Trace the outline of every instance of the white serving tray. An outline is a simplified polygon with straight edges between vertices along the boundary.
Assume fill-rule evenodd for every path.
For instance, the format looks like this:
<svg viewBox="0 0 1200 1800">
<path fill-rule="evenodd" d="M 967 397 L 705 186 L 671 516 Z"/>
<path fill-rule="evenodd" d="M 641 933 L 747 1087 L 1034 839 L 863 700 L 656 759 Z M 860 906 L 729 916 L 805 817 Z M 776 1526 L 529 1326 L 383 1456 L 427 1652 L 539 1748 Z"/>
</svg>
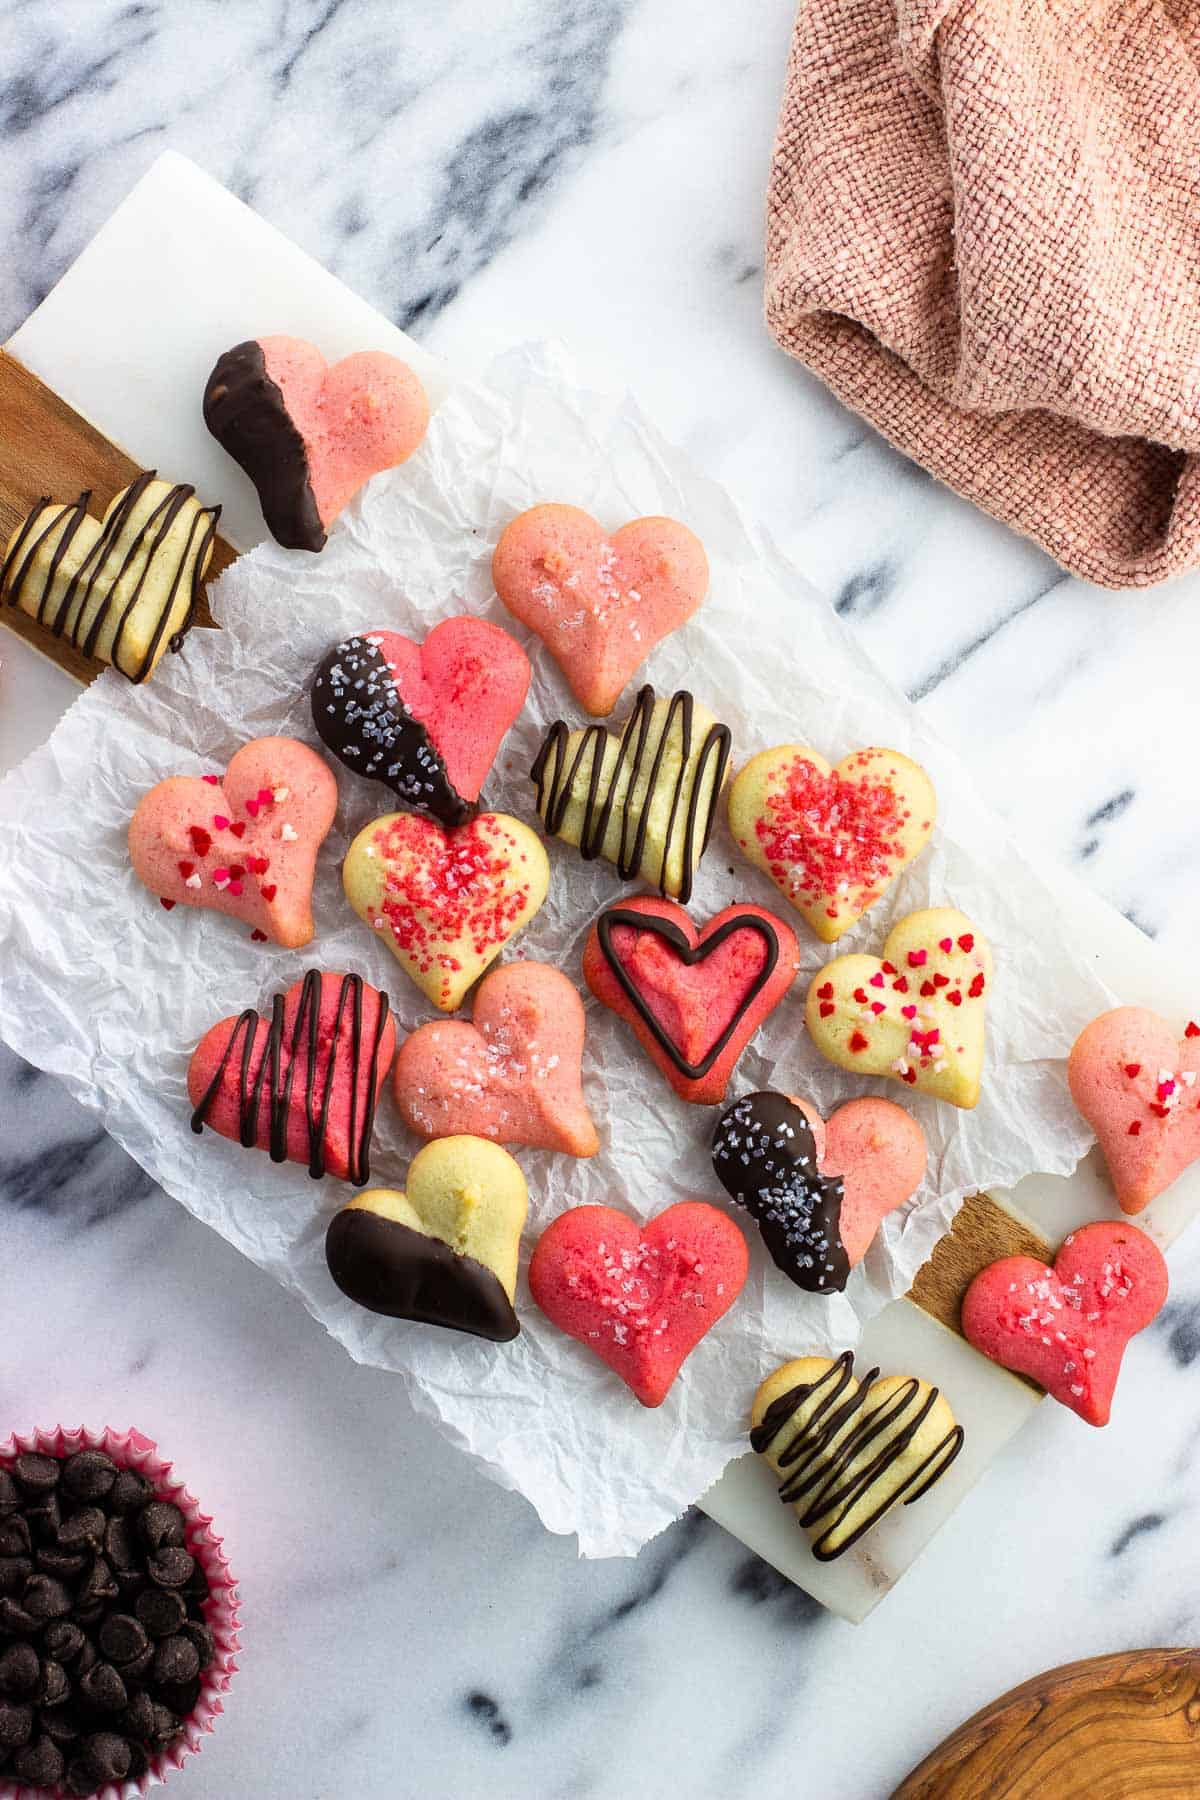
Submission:
<svg viewBox="0 0 1200 1800">
<path fill-rule="evenodd" d="M 236 549 L 249 549 L 266 535 L 252 486 L 204 429 L 198 400 L 216 352 L 256 330 L 313 338 L 330 358 L 366 347 L 399 353 L 417 369 L 435 407 L 453 384 L 448 369 L 186 159 L 170 151 L 160 158 L 7 346 L 14 355 L 137 461 L 194 484 L 206 499 L 222 503 L 221 532 Z M 770 1471 L 751 1455 L 732 1465 L 701 1503 L 713 1518 L 789 1577 L 848 1619 L 861 1620 L 904 1571 L 1039 1402 L 1033 1389 L 989 1363 L 909 1301 L 896 1301 L 866 1328 L 859 1357 L 890 1372 L 917 1373 L 944 1386 L 967 1433 L 964 1451 L 948 1475 L 918 1506 L 892 1515 L 855 1551 L 833 1564 L 816 1564 L 790 1511 L 779 1505 Z M 1059 887 L 1098 974 L 1124 1001 L 1149 1005 L 1175 1020 L 1180 1005 L 1166 961 L 1140 932 L 1070 876 L 1043 870 Z M 0 774 L 46 737 L 78 690 L 69 677 L 10 633 L 3 633 Z M 1095 1154 L 1068 1181 L 1033 1176 L 1002 1202 L 1028 1218 L 1052 1243 L 1089 1218 L 1120 1215 Z M 1166 1245 L 1200 1208 L 1199 1166 L 1138 1220 Z"/>
</svg>

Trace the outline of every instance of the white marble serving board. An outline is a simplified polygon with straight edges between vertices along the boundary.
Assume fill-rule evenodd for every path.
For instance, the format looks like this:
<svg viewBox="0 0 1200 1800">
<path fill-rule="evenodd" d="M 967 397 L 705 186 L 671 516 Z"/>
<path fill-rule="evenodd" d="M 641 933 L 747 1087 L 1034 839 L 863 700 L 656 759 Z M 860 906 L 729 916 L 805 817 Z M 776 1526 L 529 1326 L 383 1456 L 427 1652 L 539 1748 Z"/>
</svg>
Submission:
<svg viewBox="0 0 1200 1800">
<path fill-rule="evenodd" d="M 371 346 L 401 354 L 417 368 L 436 406 L 453 382 L 449 370 L 186 159 L 169 152 L 156 163 L 55 288 L 11 339 L 7 348 L 136 460 L 196 485 L 205 498 L 222 502 L 221 532 L 237 549 L 248 549 L 265 535 L 252 487 L 203 429 L 198 405 L 179 405 L 179 395 L 198 395 L 217 352 L 255 328 L 312 337 L 330 357 Z M 815 1563 L 791 1514 L 779 1505 L 767 1467 L 751 1456 L 732 1466 L 702 1502 L 714 1518 L 793 1580 L 847 1618 L 861 1620 L 902 1574 L 1005 1443 L 1040 1403 L 1032 1389 L 985 1361 L 909 1302 L 897 1300 L 866 1328 L 860 1355 L 893 1372 L 916 1372 L 944 1386 L 966 1431 L 966 1449 L 947 1477 L 919 1505 L 886 1519 L 858 1551 L 829 1566 Z M 1181 1003 L 1166 960 L 1133 926 L 1072 878 L 1049 871 L 1078 925 L 1078 937 L 1102 978 L 1125 1000 L 1153 1006 L 1175 1020 Z M 77 691 L 72 680 L 10 633 L 0 639 L 5 704 L 0 709 L 0 773 L 44 739 Z M 1118 1214 L 1095 1156 L 1069 1181 L 1030 1177 L 1007 1201 L 1053 1240 L 1089 1218 Z M 1167 1245 L 1200 1208 L 1200 1173 L 1194 1169 L 1138 1221 Z"/>
</svg>

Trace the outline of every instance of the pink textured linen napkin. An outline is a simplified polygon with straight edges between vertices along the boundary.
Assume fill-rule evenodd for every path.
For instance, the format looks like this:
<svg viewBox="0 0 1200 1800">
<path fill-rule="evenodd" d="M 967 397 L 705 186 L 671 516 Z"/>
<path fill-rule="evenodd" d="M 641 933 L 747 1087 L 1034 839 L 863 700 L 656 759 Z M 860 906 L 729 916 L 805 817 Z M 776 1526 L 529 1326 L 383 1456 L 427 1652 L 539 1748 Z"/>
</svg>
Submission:
<svg viewBox="0 0 1200 1800">
<path fill-rule="evenodd" d="M 776 339 L 891 441 L 959 492 L 1041 544 L 1071 572 L 1106 586 L 1151 585 L 1200 560 L 1200 0 L 801 0 L 794 37 L 768 195 L 766 317 Z"/>
</svg>

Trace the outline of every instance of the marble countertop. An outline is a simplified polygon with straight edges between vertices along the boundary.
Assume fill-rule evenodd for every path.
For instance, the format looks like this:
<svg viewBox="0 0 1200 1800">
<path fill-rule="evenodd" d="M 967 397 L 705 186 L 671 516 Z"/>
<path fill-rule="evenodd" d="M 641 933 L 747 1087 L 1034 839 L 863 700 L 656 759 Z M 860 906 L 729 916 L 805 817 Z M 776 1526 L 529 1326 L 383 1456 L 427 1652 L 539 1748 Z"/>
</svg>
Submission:
<svg viewBox="0 0 1200 1800">
<path fill-rule="evenodd" d="M 219 1732 L 172 1787 L 195 1800 L 747 1794 L 768 1783 L 804 1800 L 882 1800 L 914 1761 L 992 1695 L 1052 1664 L 1112 1649 L 1200 1639 L 1196 1461 L 1200 1444 L 1200 1236 L 1176 1246 L 1168 1309 L 1129 1353 L 1114 1424 L 1103 1434 L 1046 1405 L 867 1625 L 837 1622 L 696 1512 L 630 1562 L 586 1563 L 413 1417 L 394 1379 L 353 1366 L 282 1291 L 160 1193 L 51 1080 L 0 1051 L 0 1422 L 134 1423 L 161 1442 L 226 1531 L 249 1617 L 244 1665 Z M 1200 579 L 1143 594 L 1111 595 L 1079 583 L 904 462 L 772 345 L 760 322 L 762 197 L 793 0 L 758 0 L 754 21 L 715 0 L 495 0 L 487 9 L 435 0 L 283 0 L 269 8 L 0 0 L 9 74 L 0 102 L 5 151 L 0 338 L 17 326 L 162 147 L 188 153 L 433 350 L 473 365 L 501 341 L 561 335 L 601 385 L 628 384 L 666 432 L 747 502 L 963 756 L 1029 845 L 1068 864 L 1174 955 L 1190 957 L 1200 852 L 1191 788 L 1195 670 L 1200 664 Z M 8 693 L 0 669 L 0 744 L 38 697 Z"/>
</svg>

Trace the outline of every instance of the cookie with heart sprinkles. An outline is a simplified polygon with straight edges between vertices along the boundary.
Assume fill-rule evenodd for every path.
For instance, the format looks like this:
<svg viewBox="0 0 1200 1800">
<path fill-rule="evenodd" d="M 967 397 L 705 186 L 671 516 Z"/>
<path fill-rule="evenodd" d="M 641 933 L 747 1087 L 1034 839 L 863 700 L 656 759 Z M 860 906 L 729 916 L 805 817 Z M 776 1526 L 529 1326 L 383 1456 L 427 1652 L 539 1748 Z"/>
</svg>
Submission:
<svg viewBox="0 0 1200 1800">
<path fill-rule="evenodd" d="M 1111 1009 L 1089 1023 L 1073 1044 L 1068 1063 L 1068 1081 L 1075 1104 L 1096 1132 L 1122 1211 L 1137 1215 L 1200 1157 L 1200 1026 L 1189 1020 L 1181 1038 L 1168 1021 L 1146 1008 L 1128 1006 Z"/>
<path fill-rule="evenodd" d="M 461 615 L 438 623 L 421 644 L 394 632 L 378 630 L 347 638 L 330 648 L 318 666 L 311 685 L 312 718 L 319 735 L 337 758 L 356 774 L 384 783 L 402 804 L 452 826 L 469 819 L 502 740 L 524 705 L 530 678 L 529 660 L 515 638 L 486 620 Z"/>
</svg>

